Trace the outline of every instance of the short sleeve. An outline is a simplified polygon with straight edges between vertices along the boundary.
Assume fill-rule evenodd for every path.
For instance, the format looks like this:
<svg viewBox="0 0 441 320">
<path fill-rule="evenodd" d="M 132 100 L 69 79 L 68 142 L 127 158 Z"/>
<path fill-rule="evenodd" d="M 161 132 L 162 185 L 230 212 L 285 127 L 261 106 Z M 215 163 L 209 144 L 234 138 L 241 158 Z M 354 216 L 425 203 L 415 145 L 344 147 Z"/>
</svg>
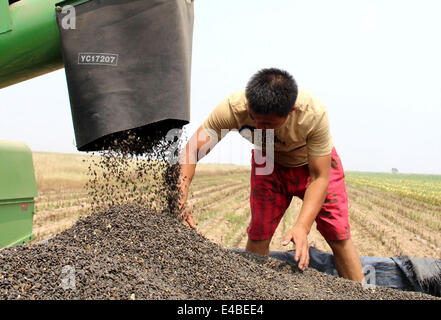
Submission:
<svg viewBox="0 0 441 320">
<path fill-rule="evenodd" d="M 329 118 L 326 110 L 319 119 L 317 123 L 311 131 L 308 136 L 306 142 L 308 155 L 316 157 L 319 156 L 323 156 L 331 154 L 333 146 L 332 138 L 330 132 Z"/>
<path fill-rule="evenodd" d="M 222 130 L 228 130 L 237 129 L 237 122 L 231 109 L 230 102 L 229 98 L 226 98 L 212 111 L 206 120 L 202 123 L 202 128 L 209 129 L 207 133 L 210 136 L 217 133 L 217 139 L 220 140 L 226 135 L 222 135 Z"/>
</svg>

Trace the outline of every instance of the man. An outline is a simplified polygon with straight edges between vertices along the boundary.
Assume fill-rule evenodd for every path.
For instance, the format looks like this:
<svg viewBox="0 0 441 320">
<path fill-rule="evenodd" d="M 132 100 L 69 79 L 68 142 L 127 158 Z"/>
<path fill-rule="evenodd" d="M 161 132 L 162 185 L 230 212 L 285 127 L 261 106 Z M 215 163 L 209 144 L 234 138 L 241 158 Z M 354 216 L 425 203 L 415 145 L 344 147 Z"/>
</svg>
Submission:
<svg viewBox="0 0 441 320">
<path fill-rule="evenodd" d="M 296 223 L 284 238 L 283 245 L 287 245 L 292 241 L 296 248 L 295 259 L 300 270 L 305 270 L 309 263 L 309 249 L 307 237 L 315 219 L 319 231 L 332 249 L 337 270 L 341 277 L 361 282 L 364 278 L 360 258 L 352 242 L 348 220 L 348 202 L 342 165 L 331 139 L 327 110 L 317 98 L 305 91 L 298 90 L 296 82 L 290 74 L 282 70 L 272 68 L 259 71 L 250 79 L 244 91 L 234 93 L 219 104 L 212 112 L 186 145 L 182 154 L 180 187 L 182 191 L 181 207 L 183 216 L 190 227 L 195 228 L 195 222 L 186 204 L 189 186 L 194 175 L 196 164 L 225 134 L 229 130 L 238 130 L 244 137 L 246 132 L 255 131 L 274 133 L 273 155 L 268 152 L 268 142 L 261 147 L 253 150 L 252 161 L 250 204 L 251 208 L 251 221 L 247 229 L 248 239 L 246 250 L 257 254 L 268 255 L 270 242 L 276 228 L 289 205 L 293 196 L 298 196 L 304 201 Z M 262 171 L 258 174 L 258 169 L 270 168 Z"/>
</svg>

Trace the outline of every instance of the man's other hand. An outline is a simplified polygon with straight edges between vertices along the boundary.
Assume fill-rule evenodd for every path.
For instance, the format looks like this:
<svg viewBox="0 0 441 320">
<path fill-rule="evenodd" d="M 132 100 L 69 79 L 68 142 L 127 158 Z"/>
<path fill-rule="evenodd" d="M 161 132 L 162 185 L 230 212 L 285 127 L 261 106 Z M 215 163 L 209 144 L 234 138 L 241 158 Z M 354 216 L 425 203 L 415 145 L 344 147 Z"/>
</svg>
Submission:
<svg viewBox="0 0 441 320">
<path fill-rule="evenodd" d="M 295 256 L 294 258 L 297 263 L 298 261 L 298 268 L 303 271 L 308 267 L 309 263 L 309 248 L 307 238 L 307 232 L 302 227 L 294 226 L 286 235 L 281 245 L 287 246 L 291 241 L 295 244 Z"/>
</svg>

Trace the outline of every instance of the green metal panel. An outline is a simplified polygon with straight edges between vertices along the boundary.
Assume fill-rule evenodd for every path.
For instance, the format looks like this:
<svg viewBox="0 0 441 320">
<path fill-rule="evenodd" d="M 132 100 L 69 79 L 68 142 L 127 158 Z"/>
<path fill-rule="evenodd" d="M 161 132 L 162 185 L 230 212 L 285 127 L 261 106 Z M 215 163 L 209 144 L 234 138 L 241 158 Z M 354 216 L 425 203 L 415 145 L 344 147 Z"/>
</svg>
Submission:
<svg viewBox="0 0 441 320">
<path fill-rule="evenodd" d="M 0 33 L 0 89 L 7 86 L 56 70 L 62 68 L 63 64 L 60 46 L 59 33 L 55 16 L 55 3 L 60 0 L 21 0 L 9 6 L 10 17 L 12 25 L 12 31 L 4 33 Z M 0 0 L 3 6 L 8 0 Z"/>
<path fill-rule="evenodd" d="M 0 201 L 5 200 L 32 198 L 37 196 L 37 187 L 34 172 L 31 149 L 21 142 L 0 140 Z"/>
<path fill-rule="evenodd" d="M 12 141 L 0 141 L 0 248 L 20 244 L 29 241 L 33 238 L 32 230 L 34 207 L 34 199 L 37 195 L 37 189 L 34 171 L 31 151 L 24 143 Z"/>
<path fill-rule="evenodd" d="M 9 4 L 8 0 L 0 0 L 0 34 L 11 31 L 12 30 L 11 25 L 9 9 Z"/>
<path fill-rule="evenodd" d="M 0 248 L 21 244 L 32 240 L 34 236 L 32 232 L 33 221 L 34 203 L 33 199 L 24 199 L 15 203 L 0 201 Z"/>
</svg>

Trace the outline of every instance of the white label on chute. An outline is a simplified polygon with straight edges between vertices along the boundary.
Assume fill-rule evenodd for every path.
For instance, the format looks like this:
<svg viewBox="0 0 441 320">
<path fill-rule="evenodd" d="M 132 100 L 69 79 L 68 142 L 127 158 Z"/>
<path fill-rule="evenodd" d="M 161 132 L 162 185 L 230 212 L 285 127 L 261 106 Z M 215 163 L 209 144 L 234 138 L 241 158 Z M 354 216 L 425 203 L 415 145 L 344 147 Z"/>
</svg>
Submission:
<svg viewBox="0 0 441 320">
<path fill-rule="evenodd" d="M 78 56 L 78 64 L 99 65 L 104 65 L 117 66 L 119 54 L 103 53 L 79 53 Z"/>
</svg>

